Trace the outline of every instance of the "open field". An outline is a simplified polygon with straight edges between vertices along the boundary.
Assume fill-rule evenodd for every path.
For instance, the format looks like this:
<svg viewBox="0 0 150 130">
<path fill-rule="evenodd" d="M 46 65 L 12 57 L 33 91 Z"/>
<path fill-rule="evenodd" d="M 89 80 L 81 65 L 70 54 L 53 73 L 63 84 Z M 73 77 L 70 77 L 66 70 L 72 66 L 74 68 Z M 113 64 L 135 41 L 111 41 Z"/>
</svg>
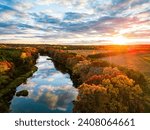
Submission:
<svg viewBox="0 0 150 130">
<path fill-rule="evenodd" d="M 149 53 L 141 54 L 134 54 L 128 53 L 130 54 L 126 53 L 128 54 L 123 54 L 115 56 L 110 56 L 102 58 L 100 59 L 104 60 L 108 61 L 108 62 L 122 66 L 127 67 L 131 69 L 133 69 L 137 71 L 139 71 L 150 77 L 150 55 Z"/>
<path fill-rule="evenodd" d="M 110 51 L 108 50 L 98 50 L 92 49 L 94 50 L 68 50 L 68 52 L 74 53 L 82 55 L 86 57 L 89 55 L 99 54 L 100 53 L 104 53 L 111 52 L 111 49 Z"/>
<path fill-rule="evenodd" d="M 70 52 L 82 55 L 86 57 L 92 57 L 92 59 L 97 60 L 104 60 L 110 62 L 110 63 L 125 67 L 130 68 L 128 69 L 133 69 L 140 72 L 144 73 L 145 75 L 150 77 L 150 46 L 129 46 L 121 47 L 119 50 L 119 46 L 117 47 L 104 46 L 106 47 L 102 49 L 80 50 L 68 50 L 68 52 Z"/>
<path fill-rule="evenodd" d="M 142 58 L 146 61 L 150 63 L 150 54 L 144 54 L 146 55 L 142 55 Z"/>
</svg>

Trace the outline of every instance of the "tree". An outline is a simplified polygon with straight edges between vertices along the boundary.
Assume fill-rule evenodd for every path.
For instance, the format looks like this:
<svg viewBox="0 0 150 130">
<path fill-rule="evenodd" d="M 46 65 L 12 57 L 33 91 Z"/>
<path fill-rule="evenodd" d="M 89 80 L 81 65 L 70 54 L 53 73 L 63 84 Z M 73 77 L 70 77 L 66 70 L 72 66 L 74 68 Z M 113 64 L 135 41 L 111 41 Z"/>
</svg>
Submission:
<svg viewBox="0 0 150 130">
<path fill-rule="evenodd" d="M 120 72 L 117 68 L 105 68 L 102 75 L 97 75 L 92 77 L 84 84 L 80 85 L 79 90 L 78 100 L 75 103 L 75 107 L 74 111 L 77 112 L 142 112 L 144 111 L 144 107 L 143 92 L 141 88 L 138 84 L 135 84 L 135 81 L 129 78 L 125 75 Z"/>
</svg>

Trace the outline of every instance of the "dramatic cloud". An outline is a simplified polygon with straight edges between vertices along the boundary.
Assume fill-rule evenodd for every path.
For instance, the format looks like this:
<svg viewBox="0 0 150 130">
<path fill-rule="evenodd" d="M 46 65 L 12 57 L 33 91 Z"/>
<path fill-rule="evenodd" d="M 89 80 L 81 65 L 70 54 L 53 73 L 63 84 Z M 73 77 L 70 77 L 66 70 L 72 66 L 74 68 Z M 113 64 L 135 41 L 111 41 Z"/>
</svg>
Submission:
<svg viewBox="0 0 150 130">
<path fill-rule="evenodd" d="M 150 0 L 87 0 L 81 0 L 83 1 L 75 0 L 1 0 L 0 3 L 0 42 L 11 42 L 30 43 L 34 42 L 38 43 L 63 43 L 61 44 L 70 43 L 88 43 L 92 42 L 104 44 L 105 43 L 109 43 L 111 38 L 117 36 L 124 36 L 128 38 L 132 41 L 143 41 L 150 44 L 150 8 Z"/>
<path fill-rule="evenodd" d="M 69 21 L 82 18 L 82 14 L 70 12 L 66 12 L 68 13 L 65 13 L 64 20 L 71 20 Z"/>
</svg>

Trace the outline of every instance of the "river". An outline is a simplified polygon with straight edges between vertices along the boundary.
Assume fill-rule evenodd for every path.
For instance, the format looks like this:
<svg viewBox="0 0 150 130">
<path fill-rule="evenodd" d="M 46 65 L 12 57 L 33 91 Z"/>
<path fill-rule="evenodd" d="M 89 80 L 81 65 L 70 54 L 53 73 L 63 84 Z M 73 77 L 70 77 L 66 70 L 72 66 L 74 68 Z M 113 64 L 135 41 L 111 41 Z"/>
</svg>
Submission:
<svg viewBox="0 0 150 130">
<path fill-rule="evenodd" d="M 53 61 L 49 59 L 51 57 L 45 56 L 40 56 L 38 57 L 36 65 L 38 69 L 33 75 L 33 76 L 27 79 L 26 83 L 24 83 L 17 87 L 16 92 L 23 90 L 28 90 L 29 94 L 25 97 L 22 96 L 18 97 L 14 95 L 10 105 L 10 112 L 14 113 L 62 113 L 66 112 L 68 113 L 73 112 L 73 100 L 77 99 L 78 91 L 74 86 L 73 88 L 73 82 L 72 82 L 68 73 L 63 73 L 57 70 L 54 65 Z"/>
</svg>

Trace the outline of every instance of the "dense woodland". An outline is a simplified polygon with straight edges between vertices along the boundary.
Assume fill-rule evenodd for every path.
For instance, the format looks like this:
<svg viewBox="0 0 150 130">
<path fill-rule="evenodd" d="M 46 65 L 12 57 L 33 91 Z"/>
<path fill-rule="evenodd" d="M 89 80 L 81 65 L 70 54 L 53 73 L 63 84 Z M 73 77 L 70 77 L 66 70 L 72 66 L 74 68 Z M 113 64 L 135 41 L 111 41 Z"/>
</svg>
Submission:
<svg viewBox="0 0 150 130">
<path fill-rule="evenodd" d="M 37 53 L 37 49 L 35 48 L 28 48 L 24 47 L 26 48 L 0 48 L 0 112 L 5 112 L 9 111 L 8 109 L 9 103 L 16 90 L 15 90 L 17 86 L 26 81 L 26 79 L 30 76 L 35 72 L 37 68 L 34 65 L 38 56 Z"/>
</svg>

